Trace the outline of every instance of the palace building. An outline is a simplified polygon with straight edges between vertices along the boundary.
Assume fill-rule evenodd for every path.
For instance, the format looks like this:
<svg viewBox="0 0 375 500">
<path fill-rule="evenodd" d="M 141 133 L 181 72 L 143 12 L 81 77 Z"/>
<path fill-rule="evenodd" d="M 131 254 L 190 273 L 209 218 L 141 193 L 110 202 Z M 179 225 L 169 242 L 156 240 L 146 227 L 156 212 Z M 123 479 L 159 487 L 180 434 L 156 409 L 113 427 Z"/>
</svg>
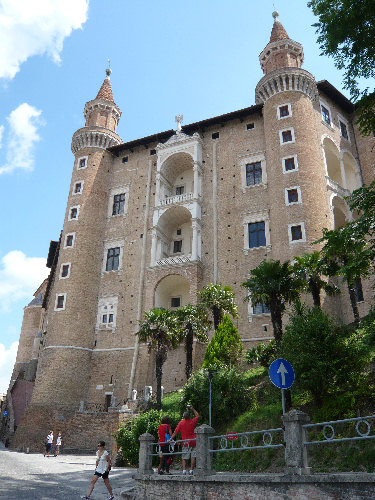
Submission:
<svg viewBox="0 0 375 500">
<path fill-rule="evenodd" d="M 239 309 L 236 325 L 246 348 L 273 337 L 270 315 L 265 305 L 243 301 L 246 292 L 241 286 L 250 271 L 266 259 L 290 260 L 312 250 L 311 243 L 320 238 L 324 227 L 337 228 L 353 217 L 344 198 L 361 185 L 374 180 L 374 136 L 362 137 L 355 125 L 355 109 L 352 103 L 327 81 L 316 81 L 313 75 L 303 68 L 304 56 L 302 44 L 290 39 L 275 13 L 270 40 L 258 58 L 264 75 L 255 88 L 255 103 L 247 108 L 182 126 L 182 116 L 176 117 L 177 128 L 125 143 L 115 131 L 122 115 L 113 95 L 109 71 L 96 97 L 84 105 L 84 126 L 73 134 L 71 149 L 74 156 L 64 223 L 59 241 L 51 242 L 47 263 L 51 274 L 37 291 L 34 299 L 25 309 L 18 353 L 7 398 L 12 446 L 37 448 L 49 428 L 63 430 L 65 446 L 89 448 L 90 438 L 96 440 L 99 425 L 110 435 L 119 418 L 119 410 L 126 411 L 135 389 L 141 398 L 145 387 L 156 387 L 154 360 L 147 347 L 138 343 L 136 333 L 145 312 L 154 307 L 175 308 L 197 301 L 197 291 L 209 283 L 220 283 L 233 287 Z M 185 382 L 185 353 L 182 347 L 170 353 L 164 366 L 163 385 L 166 392 L 182 387 Z M 347 323 L 353 321 L 347 292 L 343 286 L 343 294 L 335 298 L 322 297 L 323 307 Z M 371 293 L 369 283 L 357 286 L 360 315 L 368 313 Z M 195 367 L 201 362 L 205 346 L 195 345 Z"/>
</svg>

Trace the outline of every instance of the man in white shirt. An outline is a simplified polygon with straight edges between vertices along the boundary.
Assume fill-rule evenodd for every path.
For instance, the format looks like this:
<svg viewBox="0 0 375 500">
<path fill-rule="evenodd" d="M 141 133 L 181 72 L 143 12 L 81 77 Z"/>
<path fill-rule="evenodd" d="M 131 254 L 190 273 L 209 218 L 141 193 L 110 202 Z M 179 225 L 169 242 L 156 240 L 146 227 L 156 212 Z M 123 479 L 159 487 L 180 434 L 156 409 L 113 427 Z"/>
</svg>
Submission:
<svg viewBox="0 0 375 500">
<path fill-rule="evenodd" d="M 43 455 L 49 457 L 52 449 L 53 440 L 54 436 L 53 435 L 53 431 L 51 430 L 46 439 L 46 453 Z"/>
</svg>

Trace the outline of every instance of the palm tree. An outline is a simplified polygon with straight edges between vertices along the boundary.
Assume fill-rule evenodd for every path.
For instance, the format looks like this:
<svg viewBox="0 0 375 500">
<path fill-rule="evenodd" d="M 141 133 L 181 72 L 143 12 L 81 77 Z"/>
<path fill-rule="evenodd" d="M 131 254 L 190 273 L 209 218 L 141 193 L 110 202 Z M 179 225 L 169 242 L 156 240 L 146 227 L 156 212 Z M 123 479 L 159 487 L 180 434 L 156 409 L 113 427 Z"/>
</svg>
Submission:
<svg viewBox="0 0 375 500">
<path fill-rule="evenodd" d="M 368 276 L 372 267 L 371 263 L 373 254 L 371 249 L 363 236 L 358 233 L 353 224 L 348 224 L 335 230 L 329 230 L 323 227 L 323 237 L 315 243 L 325 243 L 321 251 L 322 261 L 327 267 L 327 273 L 331 276 L 341 276 L 343 280 L 347 282 L 348 289 L 355 325 L 358 326 L 360 320 L 355 291 L 354 286 L 356 281 L 363 277 Z"/>
<path fill-rule="evenodd" d="M 241 285 L 249 291 L 246 300 L 251 300 L 253 304 L 263 303 L 269 307 L 270 311 L 274 337 L 277 345 L 281 341 L 282 335 L 282 316 L 287 304 L 295 301 L 299 298 L 302 285 L 299 279 L 294 275 L 292 267 L 288 261 L 281 264 L 279 260 L 264 260 L 261 264 L 251 271 L 249 279 Z"/>
<path fill-rule="evenodd" d="M 198 292 L 199 300 L 201 305 L 211 312 L 213 319 L 215 332 L 225 313 L 229 313 L 234 318 L 238 316 L 237 307 L 234 301 L 234 293 L 230 286 L 222 286 L 220 283 L 216 284 L 211 283 Z"/>
<path fill-rule="evenodd" d="M 168 350 L 175 349 L 179 345 L 181 337 L 181 332 L 178 326 L 178 322 L 176 313 L 163 308 L 155 308 L 145 313 L 145 318 L 140 324 L 140 328 L 137 334 L 141 342 L 148 342 L 150 350 L 155 350 L 155 356 L 156 377 L 157 385 L 157 407 L 161 410 L 161 403 L 162 371 L 163 365 L 167 358 L 167 354 Z"/>
<path fill-rule="evenodd" d="M 195 306 L 196 305 L 187 304 L 176 311 L 177 316 L 183 340 L 184 340 L 186 355 L 186 363 L 185 368 L 187 381 L 189 379 L 192 373 L 193 365 L 192 359 L 193 353 L 193 343 L 195 337 L 199 342 L 208 343 L 207 331 L 208 332 L 210 325 L 210 321 L 208 320 L 206 311 L 201 305 Z"/>
<path fill-rule="evenodd" d="M 303 284 L 303 289 L 312 295 L 314 306 L 321 307 L 320 294 L 322 290 L 328 295 L 332 296 L 341 292 L 336 285 L 328 283 L 321 277 L 326 274 L 327 270 L 322 262 L 320 252 L 316 251 L 312 253 L 307 253 L 294 258 L 293 271 L 296 276 Z"/>
</svg>

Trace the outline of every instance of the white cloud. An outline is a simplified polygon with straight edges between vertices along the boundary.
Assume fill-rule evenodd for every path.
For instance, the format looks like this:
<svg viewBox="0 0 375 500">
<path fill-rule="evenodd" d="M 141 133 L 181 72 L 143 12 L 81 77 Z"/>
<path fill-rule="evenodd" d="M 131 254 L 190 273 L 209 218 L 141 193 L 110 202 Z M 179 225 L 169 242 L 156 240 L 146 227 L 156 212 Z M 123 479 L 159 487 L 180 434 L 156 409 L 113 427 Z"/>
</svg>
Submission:
<svg viewBox="0 0 375 500">
<path fill-rule="evenodd" d="M 11 306 L 19 300 L 22 299 L 26 301 L 32 299 L 34 293 L 38 287 L 48 275 L 49 270 L 46 266 L 46 258 L 28 257 L 21 251 L 15 250 L 8 253 L 1 259 L 0 276 L 0 310 L 6 311 L 10 310 Z"/>
<path fill-rule="evenodd" d="M 8 388 L 11 376 L 16 358 L 18 346 L 18 342 L 13 342 L 8 350 L 4 345 L 0 343 L 0 393 L 6 393 Z"/>
<path fill-rule="evenodd" d="M 64 40 L 73 30 L 81 28 L 87 19 L 89 0 L 0 0 L 0 78 L 12 79 L 20 69 L 20 65 L 32 56 L 47 54 L 54 62 L 59 63 Z"/>
<path fill-rule="evenodd" d="M 10 113 L 7 119 L 9 126 L 7 133 L 6 150 L 6 161 L 4 165 L 0 166 L 0 175 L 6 173 L 11 173 L 17 169 L 33 170 L 34 164 L 34 149 L 35 143 L 39 141 L 38 128 L 45 123 L 41 118 L 41 111 L 26 103 L 23 103 Z M 3 132 L 5 128 L 1 125 L 0 130 L 0 147 L 1 149 Z"/>
</svg>

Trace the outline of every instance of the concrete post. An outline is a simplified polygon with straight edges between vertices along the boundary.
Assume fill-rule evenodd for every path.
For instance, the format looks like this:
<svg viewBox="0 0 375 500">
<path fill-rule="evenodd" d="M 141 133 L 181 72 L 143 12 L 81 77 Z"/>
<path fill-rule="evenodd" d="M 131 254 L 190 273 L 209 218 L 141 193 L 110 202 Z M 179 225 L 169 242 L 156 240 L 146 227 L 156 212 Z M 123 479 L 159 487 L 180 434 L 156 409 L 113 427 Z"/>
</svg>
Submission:
<svg viewBox="0 0 375 500">
<path fill-rule="evenodd" d="M 140 443 L 139 456 L 139 462 L 138 473 L 143 475 L 148 474 L 153 474 L 152 463 L 152 458 L 151 454 L 153 449 L 152 444 L 155 438 L 149 433 L 143 433 L 139 438 Z"/>
<path fill-rule="evenodd" d="M 298 410 L 292 410 L 283 416 L 283 422 L 285 429 L 284 437 L 285 441 L 285 459 L 286 463 L 285 472 L 287 474 L 311 474 L 311 469 L 308 465 L 306 445 L 302 444 L 306 441 L 306 432 L 303 425 L 308 423 L 310 420 L 308 415 Z"/>
<path fill-rule="evenodd" d="M 209 450 L 212 446 L 212 441 L 208 438 L 214 435 L 214 429 L 206 424 L 203 424 L 195 430 L 197 439 L 196 440 L 196 451 L 197 455 L 196 460 L 196 467 L 195 474 L 200 476 L 217 474 L 213 468 L 213 453 L 210 453 Z"/>
</svg>

